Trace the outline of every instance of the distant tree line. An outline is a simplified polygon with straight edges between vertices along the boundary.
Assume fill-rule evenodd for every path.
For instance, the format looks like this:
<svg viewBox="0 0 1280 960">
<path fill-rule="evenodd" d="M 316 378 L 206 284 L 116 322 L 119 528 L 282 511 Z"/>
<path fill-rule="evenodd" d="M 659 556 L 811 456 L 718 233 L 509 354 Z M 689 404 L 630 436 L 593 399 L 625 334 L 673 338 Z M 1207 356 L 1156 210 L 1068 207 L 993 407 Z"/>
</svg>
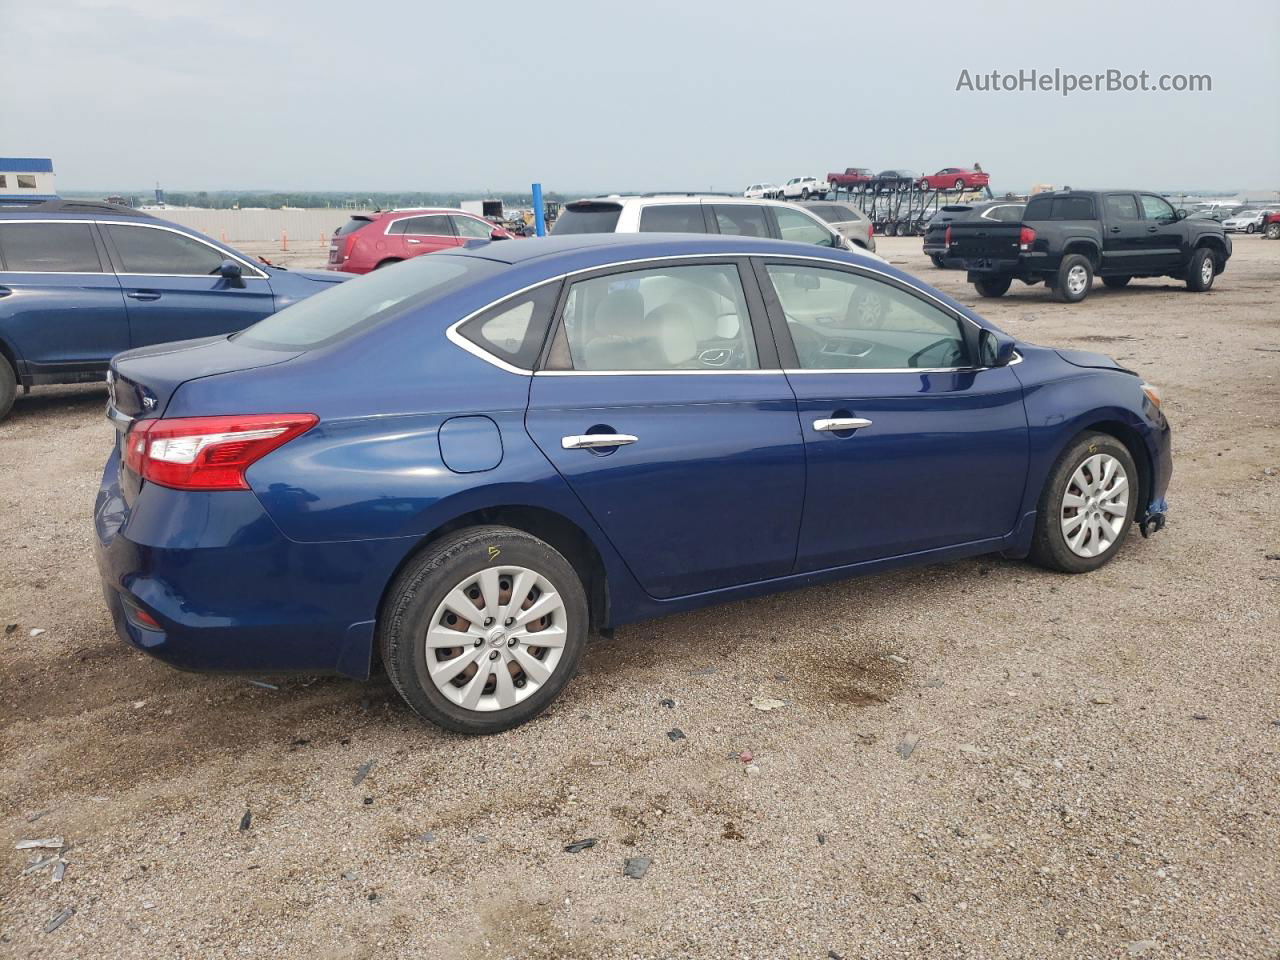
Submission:
<svg viewBox="0 0 1280 960">
<path fill-rule="evenodd" d="M 256 207 L 277 208 L 281 207 L 382 209 L 437 206 L 456 207 L 462 200 L 501 199 L 506 206 L 529 208 L 532 204 L 531 192 L 501 192 L 487 194 L 480 192 L 267 192 L 245 191 L 166 191 L 164 200 L 168 205 L 221 209 Z M 119 196 L 137 207 L 154 203 L 154 194 L 150 192 L 108 191 L 101 193 L 63 193 L 68 197 L 94 197 Z M 567 195 L 546 191 L 543 199 L 563 202 L 589 194 Z"/>
</svg>

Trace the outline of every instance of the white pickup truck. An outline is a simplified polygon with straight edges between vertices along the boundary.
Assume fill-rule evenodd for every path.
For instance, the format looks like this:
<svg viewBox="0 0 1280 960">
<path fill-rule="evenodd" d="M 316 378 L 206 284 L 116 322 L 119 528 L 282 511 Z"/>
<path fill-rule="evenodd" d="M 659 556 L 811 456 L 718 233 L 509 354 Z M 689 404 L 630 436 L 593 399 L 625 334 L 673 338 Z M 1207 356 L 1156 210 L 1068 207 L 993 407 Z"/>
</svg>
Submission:
<svg viewBox="0 0 1280 960">
<path fill-rule="evenodd" d="M 826 179 L 820 180 L 811 176 L 802 176 L 789 179 L 781 189 L 781 196 L 786 199 L 826 199 L 831 187 Z"/>
</svg>

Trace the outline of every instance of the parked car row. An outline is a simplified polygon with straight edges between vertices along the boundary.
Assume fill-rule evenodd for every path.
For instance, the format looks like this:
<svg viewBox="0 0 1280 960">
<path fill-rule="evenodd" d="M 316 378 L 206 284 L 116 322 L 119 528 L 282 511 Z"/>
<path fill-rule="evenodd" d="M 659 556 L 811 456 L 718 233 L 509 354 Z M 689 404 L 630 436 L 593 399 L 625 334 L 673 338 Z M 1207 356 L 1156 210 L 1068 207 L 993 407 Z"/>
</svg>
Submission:
<svg viewBox="0 0 1280 960">
<path fill-rule="evenodd" d="M 989 175 L 979 168 L 945 167 L 932 174 L 921 176 L 907 169 L 889 169 L 873 174 L 870 167 L 848 167 L 842 172 L 832 172 L 827 175 L 827 180 L 833 190 L 879 193 L 906 192 L 913 189 L 920 191 L 959 191 L 976 190 L 989 187 Z"/>
</svg>

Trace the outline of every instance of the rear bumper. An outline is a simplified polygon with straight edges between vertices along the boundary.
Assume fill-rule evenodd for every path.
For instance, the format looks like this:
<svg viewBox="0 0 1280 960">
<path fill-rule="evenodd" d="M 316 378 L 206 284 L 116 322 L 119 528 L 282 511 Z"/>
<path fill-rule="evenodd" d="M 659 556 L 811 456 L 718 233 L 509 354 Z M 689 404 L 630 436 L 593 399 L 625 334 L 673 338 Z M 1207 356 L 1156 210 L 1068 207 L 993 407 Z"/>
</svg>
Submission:
<svg viewBox="0 0 1280 960">
<path fill-rule="evenodd" d="M 338 673 L 364 679 L 369 673 L 376 612 L 382 591 L 409 545 L 402 540 L 300 543 L 285 538 L 251 492 L 192 493 L 146 484 L 131 505 L 126 503 L 118 484 L 119 460 L 114 452 L 106 467 L 94 510 L 96 558 L 106 601 L 119 637 L 130 645 L 176 667 L 195 671 Z M 143 625 L 138 610 L 153 618 L 157 626 Z"/>
</svg>

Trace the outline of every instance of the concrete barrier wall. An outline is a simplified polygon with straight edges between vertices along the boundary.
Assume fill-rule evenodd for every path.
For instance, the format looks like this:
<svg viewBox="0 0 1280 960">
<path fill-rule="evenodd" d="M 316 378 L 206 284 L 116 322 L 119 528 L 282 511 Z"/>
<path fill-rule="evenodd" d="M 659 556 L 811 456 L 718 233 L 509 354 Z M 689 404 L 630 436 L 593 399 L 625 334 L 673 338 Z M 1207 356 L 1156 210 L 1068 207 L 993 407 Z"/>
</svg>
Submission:
<svg viewBox="0 0 1280 960">
<path fill-rule="evenodd" d="M 170 209 L 148 211 L 158 217 L 178 223 L 230 244 L 245 243 L 279 242 L 283 230 L 291 241 L 315 241 L 323 237 L 326 243 L 335 229 L 348 221 L 352 215 L 363 211 L 340 209 L 251 209 L 229 210 L 207 209 Z"/>
</svg>

